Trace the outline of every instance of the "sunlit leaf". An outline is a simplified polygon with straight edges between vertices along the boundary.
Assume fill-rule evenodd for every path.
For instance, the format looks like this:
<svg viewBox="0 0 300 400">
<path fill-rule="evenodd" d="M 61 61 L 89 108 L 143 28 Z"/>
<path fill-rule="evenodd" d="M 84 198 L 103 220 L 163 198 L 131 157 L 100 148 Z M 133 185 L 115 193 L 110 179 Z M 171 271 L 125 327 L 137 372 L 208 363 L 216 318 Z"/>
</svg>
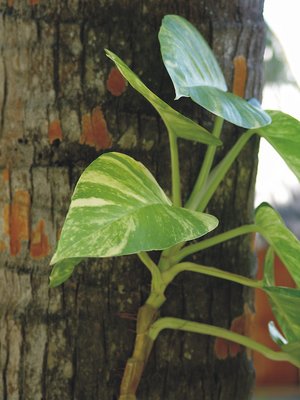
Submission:
<svg viewBox="0 0 300 400">
<path fill-rule="evenodd" d="M 267 203 L 263 203 L 256 209 L 255 216 L 255 224 L 259 227 L 259 231 L 272 247 L 287 268 L 299 288 L 300 284 L 300 242 L 290 230 L 286 226 L 280 215 Z"/>
<path fill-rule="evenodd" d="M 269 124 L 272 121 L 268 114 L 264 112 L 261 108 L 254 106 L 240 97 L 237 96 L 229 92 L 225 92 L 213 87 L 203 86 L 197 86 L 189 89 L 190 96 L 195 102 L 216 115 L 217 115 L 234 124 L 249 129 L 259 127 Z"/>
<path fill-rule="evenodd" d="M 269 125 L 258 129 L 257 133 L 268 141 L 281 156 L 300 181 L 300 122 L 291 116 L 280 111 L 268 111 L 268 112 L 272 119 L 272 123 Z"/>
<path fill-rule="evenodd" d="M 193 25 L 183 18 L 175 15 L 168 15 L 163 18 L 162 25 L 159 34 L 162 55 L 164 63 L 174 85 L 177 99 L 183 96 L 190 97 L 198 104 L 213 113 L 236 125 L 249 129 L 266 125 L 271 122 L 269 115 L 259 108 L 253 106 L 234 94 L 227 92 L 225 80 L 213 53 L 201 35 Z"/>
<path fill-rule="evenodd" d="M 178 243 L 197 238 L 207 233 L 216 227 L 218 223 L 217 219 L 213 216 L 173 206 L 151 174 L 143 165 L 130 157 L 119 153 L 106 153 L 95 160 L 82 174 L 75 189 L 67 216 L 61 234 L 57 249 L 51 261 L 51 265 L 59 263 L 51 276 L 51 284 L 54 286 L 62 282 L 64 276 L 68 277 L 72 271 L 72 261 L 65 261 L 71 259 L 91 257 L 107 257 L 125 255 L 152 250 L 160 250 L 168 248 Z"/>
<path fill-rule="evenodd" d="M 204 128 L 175 110 L 157 96 L 149 89 L 144 84 L 139 78 L 119 57 L 109 50 L 105 50 L 107 55 L 116 65 L 119 70 L 132 87 L 147 99 L 158 112 L 169 130 L 178 137 L 206 144 L 215 145 L 220 145 L 221 141 L 213 136 Z"/>
<path fill-rule="evenodd" d="M 163 60 L 167 70 L 174 84 L 177 99 L 183 96 L 190 96 L 190 87 L 205 86 L 213 87 L 227 92 L 225 79 L 212 51 L 202 36 L 194 26 L 182 17 L 175 15 L 166 15 L 163 19 L 159 34 L 159 38 Z"/>
</svg>

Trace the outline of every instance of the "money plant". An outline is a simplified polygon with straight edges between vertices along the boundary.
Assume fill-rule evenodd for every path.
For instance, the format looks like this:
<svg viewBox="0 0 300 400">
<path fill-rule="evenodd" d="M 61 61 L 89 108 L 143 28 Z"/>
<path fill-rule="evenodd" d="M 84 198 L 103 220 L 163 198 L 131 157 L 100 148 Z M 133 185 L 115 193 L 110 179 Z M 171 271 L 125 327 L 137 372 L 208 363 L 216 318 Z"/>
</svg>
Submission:
<svg viewBox="0 0 300 400">
<path fill-rule="evenodd" d="M 278 213 L 267 203 L 261 204 L 255 211 L 254 222 L 195 242 L 218 226 L 217 218 L 204 212 L 208 204 L 222 180 L 243 148 L 254 135 L 265 138 L 281 156 L 293 172 L 300 178 L 300 122 L 288 115 L 278 111 L 263 111 L 256 100 L 247 101 L 228 91 L 223 74 L 211 50 L 199 32 L 184 18 L 174 15 L 164 16 L 159 34 L 162 59 L 174 85 L 177 99 L 187 97 L 213 114 L 215 119 L 212 132 L 176 111 L 151 91 L 125 63 L 111 51 L 106 50 L 107 55 L 132 87 L 151 103 L 165 123 L 170 145 L 172 197 L 168 198 L 151 173 L 139 162 L 125 154 L 111 152 L 103 154 L 88 166 L 82 174 L 75 188 L 56 251 L 51 261 L 53 267 L 50 278 L 50 287 L 59 286 L 70 277 L 76 265 L 88 257 L 112 257 L 136 254 L 151 274 L 151 289 L 148 298 L 138 311 L 135 344 L 132 356 L 127 362 L 120 389 L 120 400 L 136 400 L 136 391 L 153 345 L 160 332 L 165 329 L 179 330 L 226 339 L 259 352 L 270 359 L 287 361 L 300 368 L 300 242 L 286 226 Z M 215 277 L 262 290 L 268 295 L 277 323 L 269 322 L 269 333 L 278 346 L 277 352 L 244 335 L 208 324 L 171 317 L 159 317 L 159 309 L 166 300 L 165 291 L 174 278 L 184 270 Z M 258 233 L 270 244 L 265 262 L 263 279 L 257 280 L 231 273 L 225 270 L 189 262 L 186 258 L 208 248 L 237 237 L 252 233 Z M 179 138 L 207 145 L 207 150 L 198 177 L 186 203 L 182 205 L 179 158 L 177 142 Z M 222 145 L 220 138 L 224 120 L 244 129 L 237 141 L 219 163 L 212 169 L 216 147 Z M 279 256 L 295 281 L 296 288 L 277 287 L 274 278 L 274 251 Z M 161 251 L 160 259 L 156 264 L 148 253 L 153 250 Z"/>
</svg>

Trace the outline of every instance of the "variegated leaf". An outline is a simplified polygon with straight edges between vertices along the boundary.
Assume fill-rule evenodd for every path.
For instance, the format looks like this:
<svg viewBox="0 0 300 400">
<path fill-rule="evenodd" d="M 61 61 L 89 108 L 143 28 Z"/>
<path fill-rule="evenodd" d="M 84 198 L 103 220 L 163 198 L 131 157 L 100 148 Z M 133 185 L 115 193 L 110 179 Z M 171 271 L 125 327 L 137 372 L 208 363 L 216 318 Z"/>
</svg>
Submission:
<svg viewBox="0 0 300 400">
<path fill-rule="evenodd" d="M 65 260 L 90 257 L 105 257 L 125 255 L 151 250 L 162 250 L 181 242 L 194 239 L 203 235 L 215 228 L 218 223 L 217 219 L 210 215 L 191 211 L 173 206 L 150 172 L 140 163 L 126 155 L 118 153 L 106 153 L 94 161 L 82 174 L 75 189 L 68 214 L 66 218 L 56 252 L 51 261 L 52 265 L 58 263 L 51 277 L 51 285 L 54 286 L 63 281 L 62 277 L 67 275 L 72 269 L 72 265 Z"/>
<path fill-rule="evenodd" d="M 263 290 L 268 294 L 269 300 L 271 304 L 273 312 L 288 342 L 300 341 L 300 318 L 299 314 L 300 300 L 300 290 L 298 289 L 284 287 L 270 286 L 264 286 Z"/>
<path fill-rule="evenodd" d="M 269 115 L 259 107 L 253 106 L 252 104 L 230 92 L 225 92 L 217 88 L 204 86 L 199 86 L 188 89 L 192 100 L 214 114 L 236 125 L 247 129 L 258 128 L 267 125 L 271 123 L 271 119 Z"/>
<path fill-rule="evenodd" d="M 298 287 L 300 287 L 300 270 L 299 266 L 300 254 L 300 242 L 296 237 L 286 226 L 280 215 L 267 203 L 263 203 L 255 210 L 255 224 L 259 227 L 259 231 L 272 247 L 284 264 L 292 276 Z"/>
<path fill-rule="evenodd" d="M 223 142 L 213 136 L 204 128 L 175 110 L 152 92 L 139 78 L 119 57 L 109 50 L 106 51 L 107 56 L 114 62 L 121 73 L 134 89 L 146 98 L 158 112 L 163 120 L 169 132 L 180 138 L 211 145 L 219 145 Z"/>
<path fill-rule="evenodd" d="M 162 57 L 165 65 L 174 85 L 177 99 L 183 96 L 190 97 L 198 104 L 213 113 L 234 124 L 248 129 L 268 125 L 271 121 L 270 116 L 261 109 L 250 104 L 241 98 L 227 91 L 225 80 L 220 68 L 214 55 L 204 39 L 194 26 L 182 17 L 175 15 L 166 15 L 163 20 L 159 35 Z"/>
<path fill-rule="evenodd" d="M 274 148 L 283 159 L 300 181 L 300 121 L 299 121 L 291 116 L 280 111 L 272 111 L 268 111 L 268 112 L 272 119 L 272 123 L 269 125 L 256 130 L 258 134 L 266 139 Z"/>
<path fill-rule="evenodd" d="M 177 99 L 183 96 L 190 96 L 189 87 L 205 86 L 217 88 L 223 91 L 227 91 L 227 88 L 224 76 L 212 51 L 202 36 L 194 26 L 185 19 L 177 15 L 166 15 L 163 19 L 159 34 L 159 38 L 163 60 L 167 70 L 174 84 Z"/>
</svg>

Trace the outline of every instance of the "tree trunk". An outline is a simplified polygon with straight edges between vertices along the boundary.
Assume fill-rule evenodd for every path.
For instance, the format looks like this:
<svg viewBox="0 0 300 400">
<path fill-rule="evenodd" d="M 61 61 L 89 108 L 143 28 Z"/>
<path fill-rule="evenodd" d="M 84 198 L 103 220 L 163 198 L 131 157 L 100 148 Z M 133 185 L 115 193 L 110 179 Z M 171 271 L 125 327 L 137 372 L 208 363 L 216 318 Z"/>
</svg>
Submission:
<svg viewBox="0 0 300 400">
<path fill-rule="evenodd" d="M 196 25 L 211 45 L 225 73 L 228 85 L 232 88 L 234 57 L 244 56 L 249 66 L 245 97 L 260 97 L 264 34 L 262 14 L 263 0 L 234 1 L 218 0 L 139 1 L 113 0 L 69 1 L 41 0 L 1 0 L 0 41 L 0 173 L 0 398 L 12 400 L 71 400 L 116 400 L 126 359 L 130 356 L 135 336 L 135 315 L 149 292 L 149 276 L 136 257 L 84 261 L 67 284 L 55 289 L 48 289 L 49 259 L 54 250 L 75 183 L 84 167 L 105 150 L 111 149 L 129 154 L 141 161 L 153 172 L 164 189 L 170 191 L 169 153 L 166 134 L 158 117 L 148 104 L 122 81 L 109 60 L 105 58 L 103 49 L 108 48 L 120 55 L 158 95 L 169 101 L 175 96 L 159 55 L 157 35 L 162 17 L 169 13 L 182 15 Z M 157 339 L 138 392 L 138 399 L 241 400 L 249 398 L 254 376 L 251 363 L 244 350 L 228 353 L 226 345 L 210 337 L 166 331 Z M 180 276 L 167 292 L 167 300 L 161 314 L 182 317 L 230 328 L 233 321 L 237 324 L 251 295 L 239 285 L 186 273 Z M 253 140 L 234 165 L 209 207 L 209 211 L 221 220 L 220 231 L 251 221 L 258 144 Z M 234 240 L 206 253 L 203 261 L 208 265 L 223 266 L 231 271 L 249 275 L 252 266 L 249 238 Z M 182 175 L 185 194 L 189 191 L 196 176 L 205 147 L 189 143 L 180 143 Z M 207 114 L 185 99 L 175 104 L 196 119 L 201 119 L 211 129 L 211 121 Z M 233 144 L 240 132 L 226 124 L 223 150 L 218 153 L 218 158 Z"/>
</svg>

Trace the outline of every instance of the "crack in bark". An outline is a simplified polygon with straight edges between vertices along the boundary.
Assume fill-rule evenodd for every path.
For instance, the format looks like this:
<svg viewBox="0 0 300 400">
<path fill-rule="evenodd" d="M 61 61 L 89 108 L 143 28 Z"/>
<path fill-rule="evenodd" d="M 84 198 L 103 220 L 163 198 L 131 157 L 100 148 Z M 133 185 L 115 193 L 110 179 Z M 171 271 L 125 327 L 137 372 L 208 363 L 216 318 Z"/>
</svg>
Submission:
<svg viewBox="0 0 300 400">
<path fill-rule="evenodd" d="M 2 137 L 4 132 L 5 116 L 5 111 L 7 102 L 8 90 L 7 70 L 5 59 L 3 52 L 2 50 L 3 62 L 2 60 L 3 68 L 3 75 L 2 80 L 3 78 L 3 95 L 1 108 L 0 112 L 1 118 L 0 135 L 0 139 Z"/>
<path fill-rule="evenodd" d="M 8 397 L 8 390 L 7 377 L 9 361 L 9 339 L 8 320 L 8 315 L 6 315 L 4 319 L 5 319 L 6 329 L 5 341 L 6 345 L 6 357 L 4 363 L 2 375 L 3 377 L 3 389 L 4 399 L 7 399 Z"/>
<path fill-rule="evenodd" d="M 58 102 L 60 93 L 60 75 L 59 71 L 60 63 L 60 23 L 58 20 L 55 24 L 55 30 L 53 48 L 53 86 L 55 93 L 55 100 L 57 106 Z"/>
</svg>

